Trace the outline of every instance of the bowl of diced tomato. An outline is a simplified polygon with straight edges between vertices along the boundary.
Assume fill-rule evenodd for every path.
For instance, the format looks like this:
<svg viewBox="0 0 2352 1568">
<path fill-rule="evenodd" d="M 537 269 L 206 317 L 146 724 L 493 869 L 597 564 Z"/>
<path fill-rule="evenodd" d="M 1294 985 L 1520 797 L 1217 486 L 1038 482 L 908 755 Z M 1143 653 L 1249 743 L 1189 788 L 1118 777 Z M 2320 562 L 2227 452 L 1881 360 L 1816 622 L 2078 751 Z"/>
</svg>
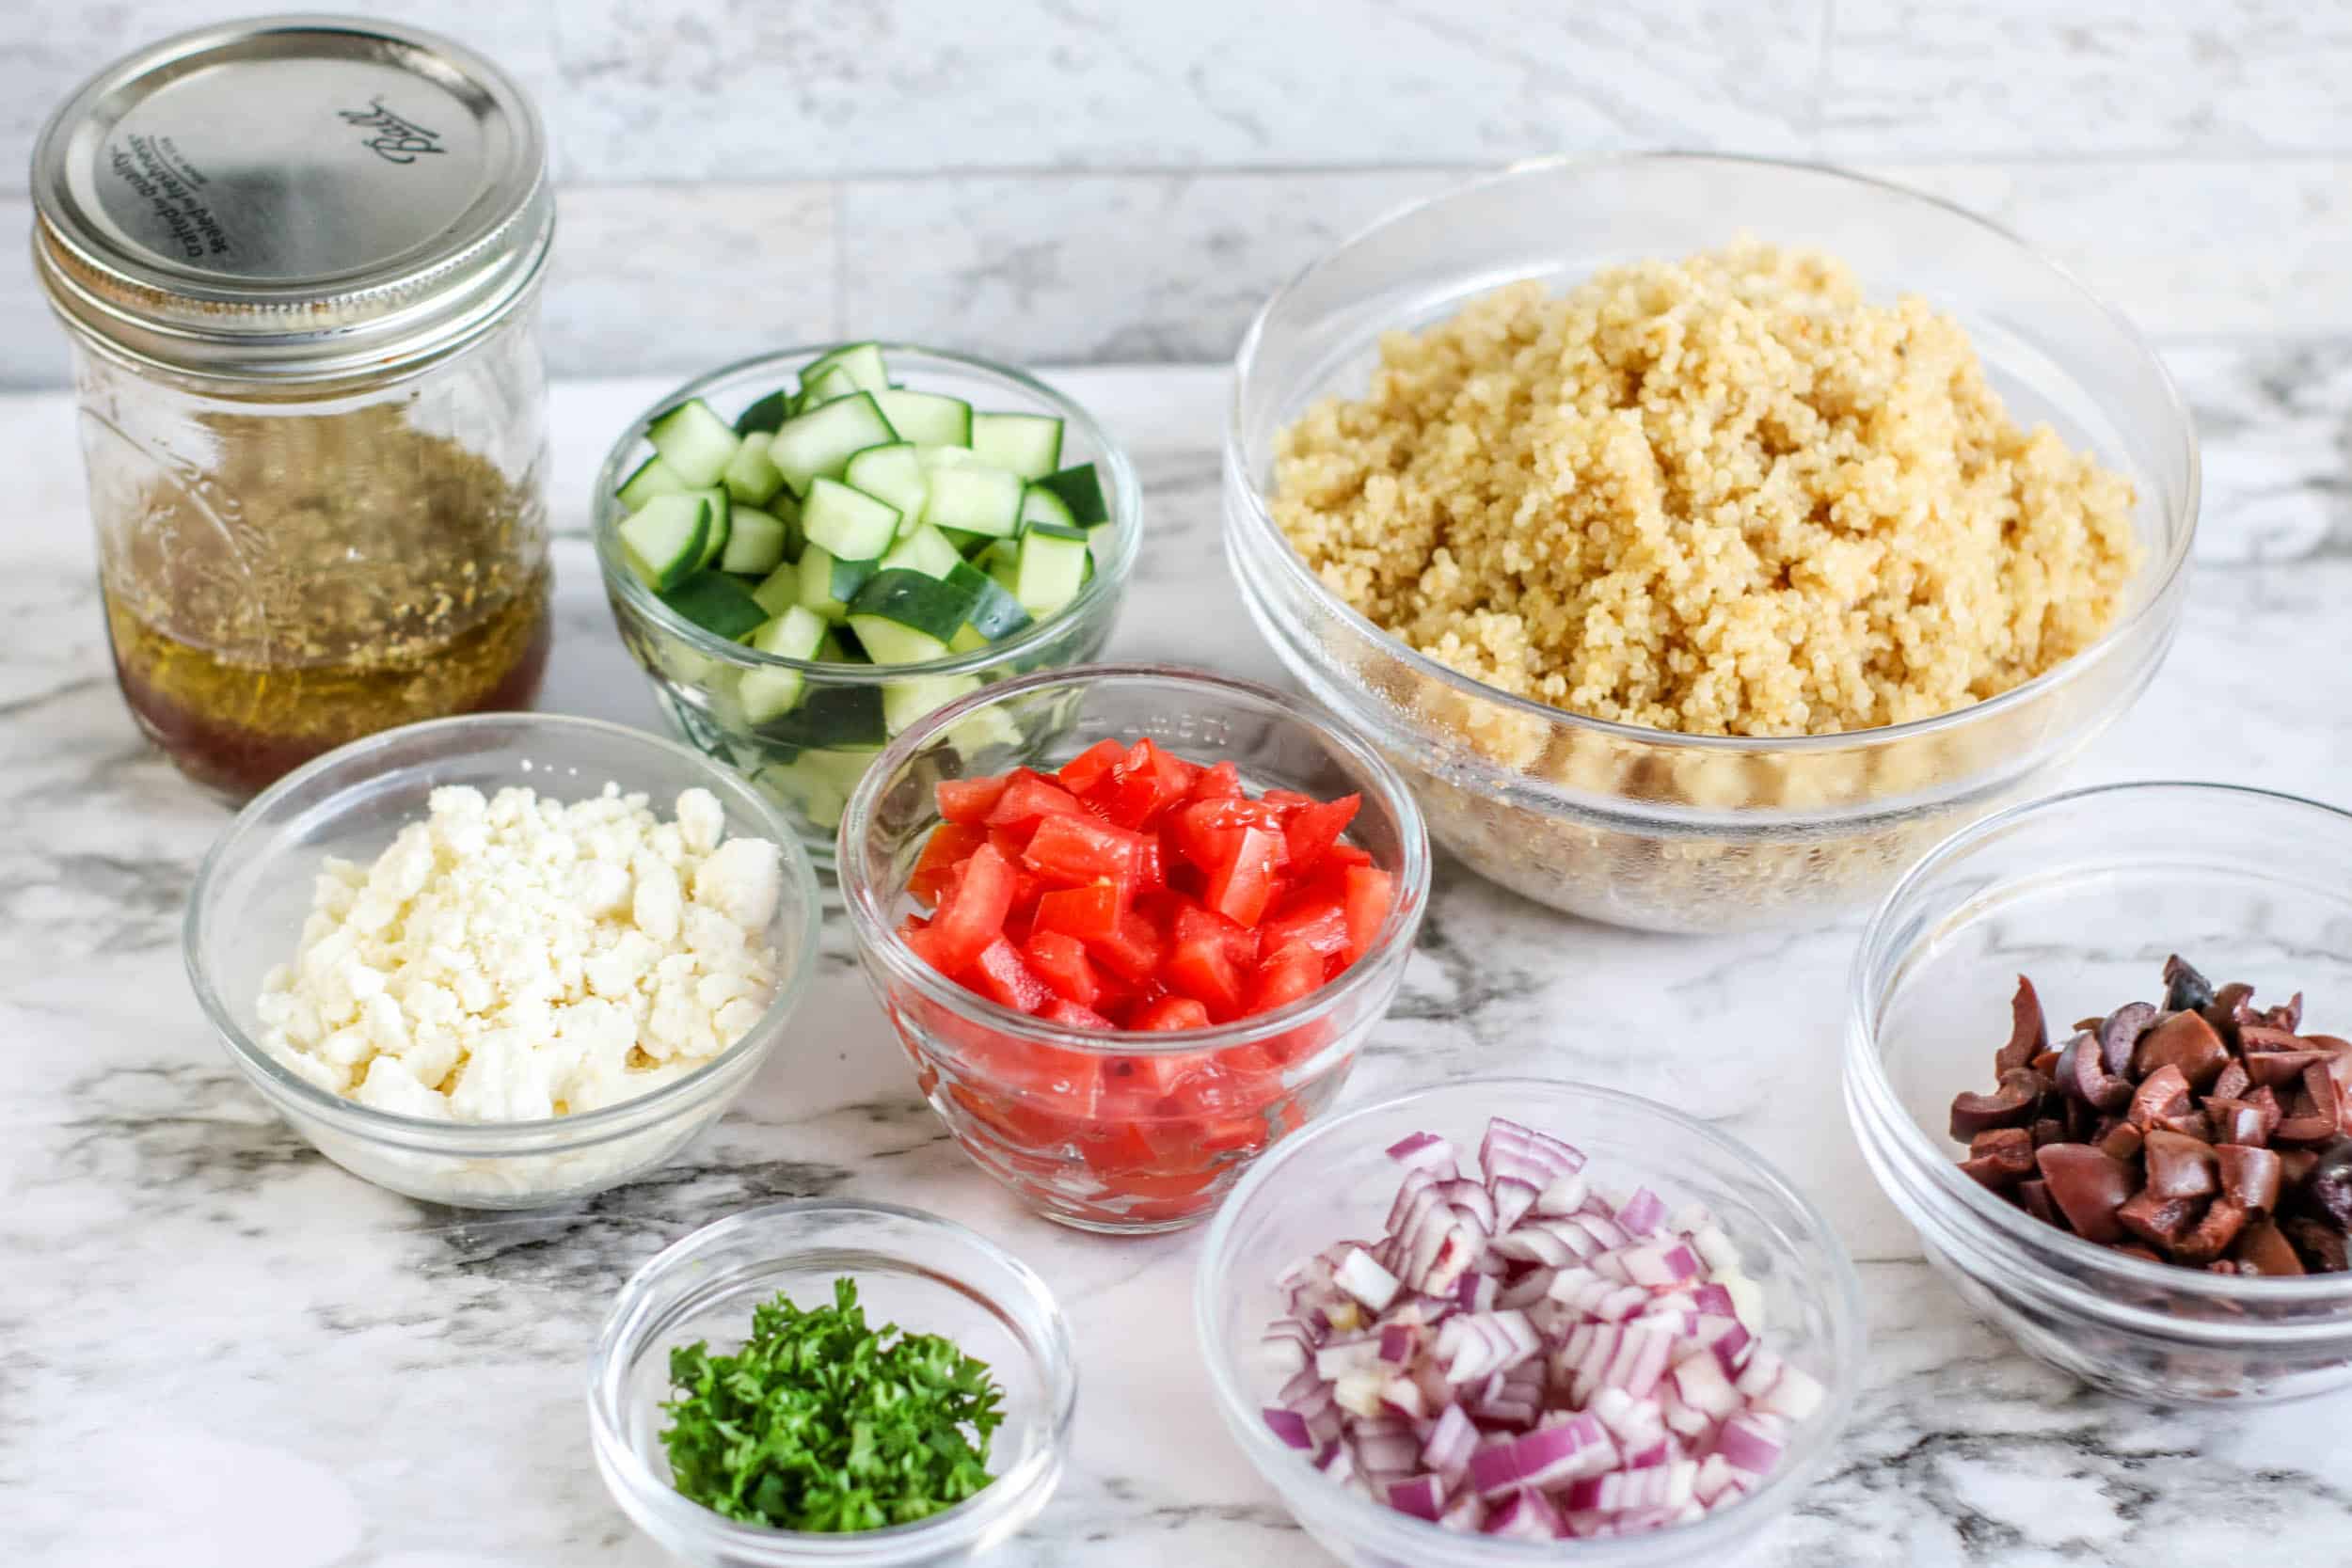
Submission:
<svg viewBox="0 0 2352 1568">
<path fill-rule="evenodd" d="M 1296 697 L 1221 676 L 1154 666 L 1100 666 L 1042 673 L 996 685 L 933 713 L 896 740 L 861 782 L 841 822 L 838 878 L 865 972 L 911 1059 L 919 1088 L 977 1164 L 1048 1219 L 1116 1233 L 1171 1229 L 1208 1214 L 1256 1155 L 1326 1108 L 1395 993 L 1428 897 L 1429 848 L 1421 815 L 1401 777 L 1379 754 Z"/>
</svg>

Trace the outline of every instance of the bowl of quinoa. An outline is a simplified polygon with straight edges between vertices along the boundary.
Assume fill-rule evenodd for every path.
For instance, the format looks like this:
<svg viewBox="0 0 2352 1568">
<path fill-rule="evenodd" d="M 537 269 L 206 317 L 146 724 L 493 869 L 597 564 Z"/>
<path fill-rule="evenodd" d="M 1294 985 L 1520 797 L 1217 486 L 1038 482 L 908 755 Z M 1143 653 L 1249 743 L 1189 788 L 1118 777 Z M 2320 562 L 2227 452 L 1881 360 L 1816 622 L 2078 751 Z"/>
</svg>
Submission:
<svg viewBox="0 0 2352 1568">
<path fill-rule="evenodd" d="M 1544 904 L 1616 924 L 1671 931 L 1802 926 L 1870 900 L 1929 843 L 2044 779 L 2130 705 L 2156 670 L 2176 628 L 2200 490 L 2194 432 L 2164 369 L 2124 319 L 2001 230 L 1927 197 L 1823 168 L 1719 157 L 1645 155 L 1528 164 L 1392 214 L 1310 267 L 1265 306 L 1242 345 L 1224 468 L 1229 557 L 1254 620 L 1305 687 L 1366 729 L 1418 786 L 1436 838 L 1475 870 Z"/>
</svg>

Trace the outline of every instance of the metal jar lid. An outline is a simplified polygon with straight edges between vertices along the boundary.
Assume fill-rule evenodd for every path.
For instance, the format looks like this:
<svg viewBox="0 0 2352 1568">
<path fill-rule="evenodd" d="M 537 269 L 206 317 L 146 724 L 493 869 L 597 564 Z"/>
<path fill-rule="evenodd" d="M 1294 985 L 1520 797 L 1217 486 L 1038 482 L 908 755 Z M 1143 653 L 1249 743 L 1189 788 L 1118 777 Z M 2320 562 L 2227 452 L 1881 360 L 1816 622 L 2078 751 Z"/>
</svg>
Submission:
<svg viewBox="0 0 2352 1568">
<path fill-rule="evenodd" d="M 101 348 L 140 363 L 208 378 L 283 384 L 395 373 L 444 355 L 485 332 L 532 292 L 547 256 L 554 224 L 543 132 L 533 108 L 511 78 L 469 50 L 423 30 L 354 19 L 289 15 L 188 31 L 114 65 L 82 87 L 44 126 L 32 159 L 35 266 L 56 309 Z"/>
</svg>

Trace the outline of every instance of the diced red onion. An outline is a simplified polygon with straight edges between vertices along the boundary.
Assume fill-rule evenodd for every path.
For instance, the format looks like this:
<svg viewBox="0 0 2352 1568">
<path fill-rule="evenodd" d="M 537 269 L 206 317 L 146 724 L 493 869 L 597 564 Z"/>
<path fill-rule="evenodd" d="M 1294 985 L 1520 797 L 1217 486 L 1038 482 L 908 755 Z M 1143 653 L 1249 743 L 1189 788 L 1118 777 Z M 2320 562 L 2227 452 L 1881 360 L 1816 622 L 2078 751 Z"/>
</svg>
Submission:
<svg viewBox="0 0 2352 1568">
<path fill-rule="evenodd" d="M 1690 1245 L 1676 1239 L 1635 1245 L 1613 1255 L 1623 1262 L 1629 1281 L 1635 1284 L 1652 1288 L 1672 1287 L 1698 1275 L 1704 1265 Z"/>
<path fill-rule="evenodd" d="M 1435 1475 L 1422 1475 L 1389 1484 L 1384 1495 L 1391 1507 L 1426 1521 L 1437 1522 L 1443 1513 L 1447 1497 L 1447 1491 L 1442 1481 Z"/>
<path fill-rule="evenodd" d="M 1686 1356 L 1675 1364 L 1671 1373 L 1675 1392 L 1687 1408 L 1716 1420 L 1725 1418 L 1742 1408 L 1743 1401 L 1714 1354 L 1703 1352 Z"/>
<path fill-rule="evenodd" d="M 1645 1236 L 1658 1230 L 1666 1218 L 1666 1209 L 1662 1199 L 1645 1186 L 1638 1189 L 1616 1212 L 1614 1217 L 1617 1223 L 1631 1235 Z"/>
<path fill-rule="evenodd" d="M 1467 1470 L 1470 1456 L 1479 1440 L 1478 1429 L 1459 1404 L 1448 1404 L 1439 1415 L 1422 1449 L 1422 1462 L 1453 1483 Z"/>
<path fill-rule="evenodd" d="M 1335 1382 L 1347 1373 L 1370 1369 L 1379 1356 L 1379 1339 L 1375 1337 L 1359 1337 L 1327 1342 L 1315 1351 L 1312 1370 L 1326 1381 Z"/>
<path fill-rule="evenodd" d="M 1495 1208 L 1495 1227 L 1497 1231 L 1507 1231 L 1533 1209 L 1540 1195 L 1538 1186 L 1533 1181 L 1515 1177 L 1506 1176 L 1495 1179 L 1490 1187 Z"/>
<path fill-rule="evenodd" d="M 1742 1412 L 1725 1421 L 1718 1433 L 1714 1453 L 1735 1468 L 1756 1477 L 1765 1474 L 1777 1463 L 1785 1444 L 1782 1429 L 1774 1418 Z"/>
<path fill-rule="evenodd" d="M 1477 1533 L 1482 1529 L 1486 1517 L 1485 1504 L 1475 1492 L 1464 1491 L 1455 1497 L 1438 1521 L 1442 1528 L 1467 1533 Z"/>
<path fill-rule="evenodd" d="M 1467 1225 L 1483 1236 L 1490 1236 L 1498 1230 L 1497 1211 L 1493 1196 L 1485 1186 L 1465 1178 L 1438 1183 L 1438 1191 Z"/>
<path fill-rule="evenodd" d="M 1278 1406 L 1270 1406 L 1262 1411 L 1263 1418 L 1274 1434 L 1291 1448 L 1310 1450 L 1314 1446 L 1305 1418 L 1295 1411 Z"/>
<path fill-rule="evenodd" d="M 1692 1293 L 1692 1309 L 1704 1314 L 1735 1318 L 1739 1317 L 1730 1293 L 1721 1283 L 1710 1280 L 1696 1287 Z"/>
<path fill-rule="evenodd" d="M 1425 1170 L 1454 1174 L 1458 1168 L 1457 1156 L 1450 1141 L 1439 1135 L 1423 1132 L 1410 1134 L 1386 1149 L 1389 1158 L 1412 1170 Z"/>
<path fill-rule="evenodd" d="M 1490 1512 L 1482 1528 L 1485 1534 L 1502 1538 L 1543 1541 L 1560 1539 L 1565 1526 L 1555 1506 L 1539 1492 L 1522 1491 L 1514 1494 L 1508 1500 Z"/>
<path fill-rule="evenodd" d="M 1538 1215 L 1563 1216 L 1576 1212 L 1589 1200 L 1590 1193 L 1586 1180 L 1580 1174 L 1570 1173 L 1559 1177 L 1544 1187 L 1535 1199 L 1533 1210 Z"/>
<path fill-rule="evenodd" d="M 1335 1271 L 1334 1283 L 1369 1309 L 1376 1313 L 1386 1310 L 1400 1291 L 1400 1281 L 1375 1260 L 1365 1249 L 1357 1246 L 1348 1252 Z"/>
</svg>

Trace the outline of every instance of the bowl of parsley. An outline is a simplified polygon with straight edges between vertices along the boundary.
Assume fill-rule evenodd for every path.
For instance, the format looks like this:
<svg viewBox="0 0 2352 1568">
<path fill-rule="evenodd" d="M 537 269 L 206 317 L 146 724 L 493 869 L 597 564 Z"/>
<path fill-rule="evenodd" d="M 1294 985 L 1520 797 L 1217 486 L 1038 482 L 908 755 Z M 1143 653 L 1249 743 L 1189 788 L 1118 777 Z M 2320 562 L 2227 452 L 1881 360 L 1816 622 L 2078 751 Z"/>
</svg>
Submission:
<svg viewBox="0 0 2352 1568">
<path fill-rule="evenodd" d="M 678 1560 L 710 1568 L 943 1564 L 970 1561 L 1013 1536 L 1049 1499 L 1064 1466 L 1077 1385 L 1069 1328 L 1041 1279 L 1025 1264 L 964 1226 L 914 1210 L 876 1203 L 812 1199 L 763 1205 L 700 1228 L 646 1262 L 623 1288 L 599 1335 L 588 1397 L 597 1468 L 624 1513 Z"/>
</svg>

